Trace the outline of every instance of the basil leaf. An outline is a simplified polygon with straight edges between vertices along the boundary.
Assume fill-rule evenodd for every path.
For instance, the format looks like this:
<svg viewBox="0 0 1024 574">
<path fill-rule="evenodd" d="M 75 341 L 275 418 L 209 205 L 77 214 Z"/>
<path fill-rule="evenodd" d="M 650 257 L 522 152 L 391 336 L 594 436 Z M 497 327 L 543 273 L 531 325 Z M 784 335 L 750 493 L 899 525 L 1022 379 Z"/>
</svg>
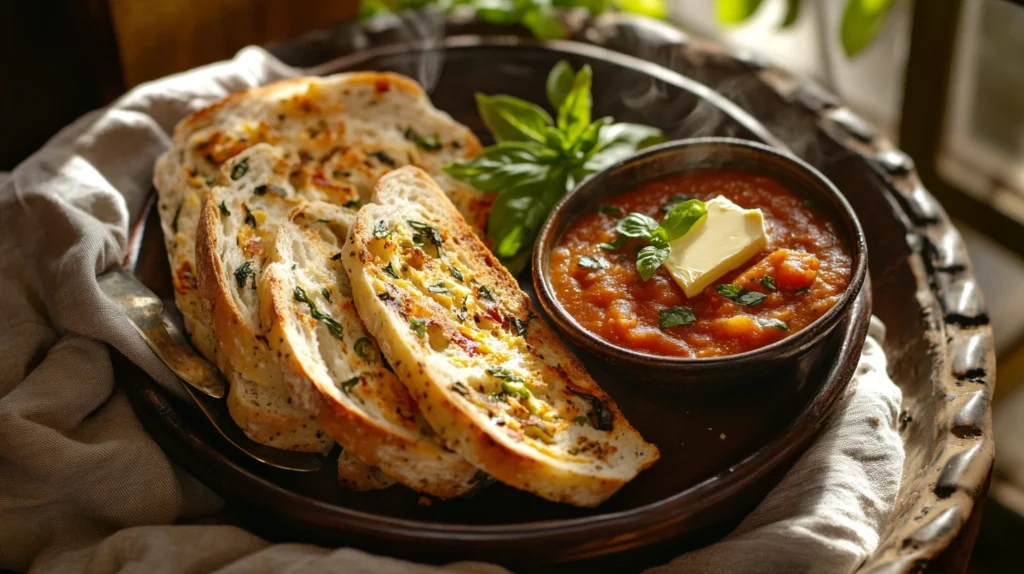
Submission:
<svg viewBox="0 0 1024 574">
<path fill-rule="evenodd" d="M 501 193 L 492 206 L 488 221 L 488 236 L 494 240 L 493 252 L 502 260 L 511 259 L 532 246 L 539 230 L 553 206 L 565 192 L 565 183 L 556 176 L 536 185 L 517 188 Z"/>
<path fill-rule="evenodd" d="M 795 296 L 796 295 L 801 295 L 805 294 L 809 291 L 809 287 L 805 287 L 794 291 Z"/>
<path fill-rule="evenodd" d="M 703 201 L 696 199 L 691 199 L 680 203 L 673 208 L 665 217 L 661 223 L 660 228 L 664 229 L 666 235 L 665 240 L 670 242 L 684 235 L 706 215 L 706 208 Z"/>
<path fill-rule="evenodd" d="M 548 99 L 553 108 L 557 110 L 561 105 L 571 91 L 573 87 L 575 79 L 575 73 L 571 65 L 566 60 L 560 60 L 551 70 L 547 76 L 546 85 L 546 90 Z"/>
<path fill-rule="evenodd" d="M 513 24 L 518 23 L 521 14 L 517 8 L 515 0 L 475 0 L 472 4 L 475 9 L 477 14 L 483 21 L 488 22 L 502 24 Z"/>
<path fill-rule="evenodd" d="M 512 325 L 515 329 L 517 334 L 522 337 L 526 337 L 527 327 L 526 322 L 523 321 L 516 317 L 513 317 L 511 321 Z"/>
<path fill-rule="evenodd" d="M 895 4 L 895 0 L 848 0 L 845 9 L 842 20 L 840 38 L 846 55 L 852 58 L 869 46 L 881 30 L 891 10 Z"/>
<path fill-rule="evenodd" d="M 332 303 L 331 293 L 327 288 L 323 288 L 322 290 L 321 288 L 321 294 L 325 299 L 328 303 Z"/>
<path fill-rule="evenodd" d="M 644 148 L 665 141 L 665 137 L 662 131 L 653 127 L 629 123 L 613 123 L 603 127 L 600 131 L 597 144 L 594 151 L 586 161 L 585 168 L 587 174 L 602 170 Z"/>
<path fill-rule="evenodd" d="M 689 325 L 695 322 L 696 318 L 691 308 L 680 306 L 675 306 L 666 309 L 662 309 L 659 314 L 659 327 L 663 329 L 673 328 L 672 327 Z"/>
<path fill-rule="evenodd" d="M 491 146 L 469 161 L 450 163 L 443 168 L 446 173 L 482 191 L 495 193 L 506 192 L 513 189 L 540 184 L 551 177 L 551 168 L 549 164 L 557 159 L 557 154 L 536 143 L 510 142 Z"/>
<path fill-rule="evenodd" d="M 662 206 L 661 210 L 663 213 L 667 213 L 671 211 L 675 206 L 685 201 L 692 199 L 698 199 L 694 196 L 679 194 L 674 194 L 666 204 Z"/>
<path fill-rule="evenodd" d="M 596 153 L 600 139 L 600 133 L 604 127 L 612 123 L 612 118 L 608 117 L 604 117 L 593 122 L 584 129 L 573 143 L 569 151 L 570 157 L 578 161 L 583 161 L 592 153 Z"/>
<path fill-rule="evenodd" d="M 219 209 L 222 216 L 230 216 L 231 214 L 230 210 L 227 208 L 224 201 L 222 201 L 219 205 Z"/>
<path fill-rule="evenodd" d="M 361 201 L 357 199 L 353 199 L 346 202 L 341 207 L 358 210 L 361 206 Z"/>
<path fill-rule="evenodd" d="M 467 304 L 468 296 L 464 298 L 460 309 L 456 311 L 456 315 L 460 322 L 464 322 L 468 315 L 468 311 Z"/>
<path fill-rule="evenodd" d="M 764 319 L 758 318 L 757 321 L 760 326 L 768 328 L 769 327 L 776 328 L 782 331 L 788 331 L 789 327 L 787 323 L 778 319 L 772 318 L 768 319 Z"/>
<path fill-rule="evenodd" d="M 464 282 L 464 278 L 462 272 L 453 266 L 449 268 L 450 275 L 455 279 L 460 282 Z"/>
<path fill-rule="evenodd" d="M 588 269 L 595 270 L 602 270 L 608 268 L 608 262 L 585 255 L 578 258 L 578 266 Z"/>
<path fill-rule="evenodd" d="M 550 3 L 542 2 L 537 2 L 529 5 L 522 17 L 522 24 L 528 28 L 534 35 L 537 39 L 560 39 L 565 38 L 565 30 L 563 29 L 561 21 L 555 9 Z"/>
<path fill-rule="evenodd" d="M 653 245 L 649 245 L 640 250 L 637 255 L 636 268 L 642 279 L 646 281 L 651 278 L 669 255 L 671 250 L 667 247 L 658 247 Z"/>
<path fill-rule="evenodd" d="M 762 293 L 745 289 L 736 284 L 722 284 L 717 286 L 718 293 L 724 297 L 740 305 L 747 306 L 753 306 L 762 303 L 767 296 Z"/>
<path fill-rule="evenodd" d="M 384 238 L 390 236 L 391 232 L 385 220 L 381 219 L 376 222 L 373 228 L 372 234 L 376 238 Z"/>
<path fill-rule="evenodd" d="M 727 26 L 739 24 L 750 18 L 757 10 L 761 4 L 761 0 L 716 0 L 715 5 L 716 16 L 719 23 Z"/>
<path fill-rule="evenodd" d="M 641 238 L 646 239 L 650 238 L 653 231 L 659 227 L 658 222 L 649 216 L 641 213 L 633 212 L 617 222 L 616 229 L 622 236 L 633 238 Z"/>
<path fill-rule="evenodd" d="M 559 107 L 558 111 L 557 126 L 565 135 L 567 140 L 570 144 L 575 142 L 577 138 L 591 123 L 591 99 L 592 71 L 589 65 L 585 65 L 575 76 L 573 88 Z"/>
<path fill-rule="evenodd" d="M 302 287 L 295 287 L 293 294 L 294 300 L 298 302 L 304 303 L 308 306 L 310 314 L 317 321 L 322 322 L 326 325 L 331 335 L 340 340 L 342 339 L 342 326 L 330 316 L 319 311 L 318 307 L 314 301 L 310 298 Z"/>
<path fill-rule="evenodd" d="M 390 261 L 387 265 L 382 268 L 384 272 L 396 279 L 400 278 L 394 269 L 393 265 Z"/>
<path fill-rule="evenodd" d="M 495 302 L 493 295 L 489 289 L 485 286 L 480 286 L 478 290 L 478 296 L 480 300 L 485 301 L 491 302 Z"/>
<path fill-rule="evenodd" d="M 497 95 L 491 96 L 480 93 L 476 93 L 476 99 L 478 111 L 486 126 L 498 142 L 533 141 L 543 143 L 545 128 L 554 124 L 551 116 L 541 107 L 521 99 L 505 95 Z"/>
<path fill-rule="evenodd" d="M 765 288 L 771 291 L 778 291 L 773 277 L 769 275 L 765 275 L 759 280 Z"/>
<path fill-rule="evenodd" d="M 780 29 L 786 29 L 791 27 L 797 21 L 800 11 L 801 0 L 787 0 L 787 12 L 780 26 Z"/>
</svg>

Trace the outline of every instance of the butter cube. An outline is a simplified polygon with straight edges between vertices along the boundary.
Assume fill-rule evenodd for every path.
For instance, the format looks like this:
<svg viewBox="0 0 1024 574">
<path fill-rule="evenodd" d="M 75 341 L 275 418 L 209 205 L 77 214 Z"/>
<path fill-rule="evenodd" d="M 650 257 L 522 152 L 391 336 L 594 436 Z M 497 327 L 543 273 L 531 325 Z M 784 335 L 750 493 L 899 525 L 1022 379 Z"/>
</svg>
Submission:
<svg viewBox="0 0 1024 574">
<path fill-rule="evenodd" d="M 705 288 L 728 272 L 735 269 L 767 246 L 767 238 L 763 214 L 760 209 L 744 209 L 722 196 L 718 196 L 706 202 L 707 216 L 683 236 L 671 242 L 671 253 L 663 264 L 688 297 L 699 295 Z"/>
</svg>

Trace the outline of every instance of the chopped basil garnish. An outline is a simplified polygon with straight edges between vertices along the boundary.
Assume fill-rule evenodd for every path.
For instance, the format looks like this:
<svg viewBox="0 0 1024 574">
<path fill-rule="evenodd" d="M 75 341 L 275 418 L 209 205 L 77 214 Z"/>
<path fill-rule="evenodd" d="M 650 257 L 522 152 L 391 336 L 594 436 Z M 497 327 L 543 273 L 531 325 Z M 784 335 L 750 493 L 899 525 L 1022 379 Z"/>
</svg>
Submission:
<svg viewBox="0 0 1024 574">
<path fill-rule="evenodd" d="M 765 327 L 771 327 L 776 328 L 782 331 L 788 331 L 789 327 L 787 323 L 778 319 L 772 318 L 768 319 L 764 319 L 758 318 L 757 321 L 760 326 Z"/>
<path fill-rule="evenodd" d="M 393 168 L 396 167 L 396 163 L 394 159 L 389 155 L 383 151 L 373 151 L 368 153 L 368 155 L 373 156 L 383 164 Z"/>
<path fill-rule="evenodd" d="M 452 265 L 449 269 L 451 276 L 456 280 L 460 282 L 464 282 L 464 277 L 460 271 Z"/>
<path fill-rule="evenodd" d="M 695 196 L 679 194 L 674 194 L 668 202 L 660 208 L 662 212 L 667 213 L 671 211 L 675 206 L 679 204 L 692 199 L 696 199 Z"/>
<path fill-rule="evenodd" d="M 695 322 L 696 318 L 692 310 L 688 307 L 676 306 L 660 310 L 659 316 L 659 327 L 663 329 L 673 328 L 672 327 L 689 325 Z"/>
<path fill-rule="evenodd" d="M 384 272 L 396 279 L 400 278 L 394 269 L 392 264 L 390 261 L 387 265 L 382 268 Z"/>
<path fill-rule="evenodd" d="M 406 129 L 404 135 L 405 139 L 412 141 L 419 147 L 427 151 L 434 151 L 439 149 L 443 146 L 437 137 L 427 136 L 421 136 L 410 127 Z"/>
<path fill-rule="evenodd" d="M 232 214 L 231 213 L 226 206 L 224 201 L 222 201 L 219 205 L 219 209 L 222 216 L 229 216 Z"/>
<path fill-rule="evenodd" d="M 438 250 L 438 257 L 442 256 L 441 248 L 443 240 L 438 230 L 424 223 L 412 220 L 406 221 L 415 232 L 412 239 L 418 245 L 422 245 L 428 242 L 432 243 Z"/>
<path fill-rule="evenodd" d="M 460 309 L 456 311 L 456 315 L 460 322 L 464 322 L 468 316 L 468 310 L 466 305 L 468 297 L 464 298 Z"/>
<path fill-rule="evenodd" d="M 428 286 L 428 291 L 435 294 L 451 295 L 451 291 L 446 284 L 442 282 L 438 282 L 438 283 Z"/>
<path fill-rule="evenodd" d="M 569 389 L 572 393 L 585 400 L 590 405 L 590 410 L 587 417 L 593 427 L 598 430 L 609 431 L 613 429 L 613 425 L 614 415 L 606 402 L 592 395 Z"/>
<path fill-rule="evenodd" d="M 511 322 L 516 331 L 519 336 L 525 337 L 527 329 L 526 323 L 523 321 L 515 317 L 511 318 Z"/>
<path fill-rule="evenodd" d="M 322 296 L 330 303 L 332 302 L 331 298 L 331 294 L 329 290 L 325 288 L 324 287 L 321 291 Z"/>
<path fill-rule="evenodd" d="M 252 288 L 256 290 L 256 276 L 255 271 L 252 267 L 252 261 L 246 261 L 234 271 L 234 278 L 239 289 L 244 288 L 249 278 L 252 278 Z"/>
<path fill-rule="evenodd" d="M 613 216 L 618 217 L 622 215 L 622 211 L 619 207 L 606 204 L 601 204 L 603 205 L 599 205 L 596 211 L 601 214 Z"/>
<path fill-rule="evenodd" d="M 485 286 L 479 286 L 479 294 L 478 296 L 480 300 L 485 301 L 491 302 L 495 302 L 493 295 L 489 289 Z"/>
<path fill-rule="evenodd" d="M 466 386 L 459 382 L 455 382 L 450 385 L 450 389 L 460 395 L 467 398 L 469 397 L 469 391 Z"/>
<path fill-rule="evenodd" d="M 346 202 L 341 206 L 351 209 L 359 209 L 362 205 L 360 199 L 354 199 Z"/>
<path fill-rule="evenodd" d="M 244 176 L 247 172 L 249 167 L 248 162 L 248 158 L 244 158 L 237 164 L 233 167 L 230 176 L 232 180 L 237 180 Z"/>
<path fill-rule="evenodd" d="M 624 245 L 626 241 L 626 236 L 618 235 L 614 241 L 610 242 L 603 242 L 597 245 L 599 249 L 606 251 L 615 251 L 619 249 Z"/>
<path fill-rule="evenodd" d="M 660 224 L 650 216 L 642 213 L 631 213 L 617 222 L 616 229 L 621 236 L 645 240 L 650 244 L 637 251 L 636 269 L 645 282 L 650 279 L 671 253 L 670 242 L 684 235 L 706 215 L 706 205 L 698 199 L 686 199 L 674 205 L 664 217 Z"/>
<path fill-rule="evenodd" d="M 759 280 L 765 288 L 771 291 L 777 291 L 777 287 L 776 287 L 774 278 L 769 275 L 765 275 Z"/>
<path fill-rule="evenodd" d="M 809 291 L 809 287 L 805 287 L 795 291 L 794 294 L 798 295 L 802 295 L 808 292 Z"/>
<path fill-rule="evenodd" d="M 268 184 L 263 184 L 265 185 L 260 185 L 255 188 L 254 191 L 256 195 L 261 196 L 265 195 L 268 191 L 272 191 L 277 194 L 283 197 L 287 196 L 286 190 L 276 185 Z"/>
<path fill-rule="evenodd" d="M 426 334 L 426 327 L 427 323 L 424 319 L 414 318 L 410 318 L 409 321 L 411 327 L 418 337 L 423 338 Z"/>
<path fill-rule="evenodd" d="M 294 299 L 299 302 L 307 304 L 309 308 L 310 314 L 315 320 L 322 322 L 326 325 L 331 335 L 340 340 L 342 339 L 342 326 L 330 316 L 320 312 L 316 304 L 306 293 L 302 287 L 296 287 L 294 291 Z"/>
<path fill-rule="evenodd" d="M 578 258 L 578 266 L 588 269 L 595 270 L 602 270 L 607 268 L 608 266 L 607 262 L 585 255 Z"/>
<path fill-rule="evenodd" d="M 178 205 L 175 214 L 172 220 L 172 229 L 176 234 L 178 231 L 178 220 L 183 206 L 183 202 Z"/>
<path fill-rule="evenodd" d="M 257 227 L 257 223 L 253 215 L 250 211 L 247 206 L 243 204 L 243 208 L 245 213 L 244 222 L 245 223 L 255 228 Z"/>
<path fill-rule="evenodd" d="M 377 221 L 374 226 L 373 231 L 373 236 L 376 238 L 383 238 L 389 236 L 391 233 L 386 221 L 382 219 Z"/>
<path fill-rule="evenodd" d="M 669 246 L 660 247 L 653 245 L 649 245 L 641 249 L 637 254 L 636 268 L 642 280 L 647 281 L 654 275 L 657 270 L 668 257 L 671 251 Z"/>
<path fill-rule="evenodd" d="M 762 303 L 767 296 L 759 292 L 747 290 L 736 284 L 722 284 L 717 287 L 718 293 L 724 297 L 740 305 L 747 306 L 753 306 Z"/>
<path fill-rule="evenodd" d="M 365 360 L 372 360 L 376 358 L 376 351 L 374 346 L 368 337 L 359 337 L 354 344 L 354 351 L 359 357 Z"/>
<path fill-rule="evenodd" d="M 517 397 L 521 399 L 528 399 L 531 395 L 530 390 L 526 387 L 525 380 L 521 377 L 500 366 L 495 366 L 487 368 L 487 373 L 502 381 L 502 392 L 508 395 Z"/>
<path fill-rule="evenodd" d="M 355 385 L 359 383 L 360 379 L 360 376 L 357 376 L 342 382 L 339 385 L 340 389 L 347 395 L 350 394 Z"/>
</svg>

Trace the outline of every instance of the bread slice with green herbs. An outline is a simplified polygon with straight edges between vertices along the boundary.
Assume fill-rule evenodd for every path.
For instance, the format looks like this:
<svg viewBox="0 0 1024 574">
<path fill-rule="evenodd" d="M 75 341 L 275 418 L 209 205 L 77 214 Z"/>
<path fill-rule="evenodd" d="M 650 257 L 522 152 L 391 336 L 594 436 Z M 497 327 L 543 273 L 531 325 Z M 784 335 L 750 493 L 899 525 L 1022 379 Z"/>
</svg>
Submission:
<svg viewBox="0 0 1024 574">
<path fill-rule="evenodd" d="M 513 277 L 502 267 L 427 173 L 409 166 L 387 174 L 378 181 L 372 201 L 359 211 L 342 254 L 358 312 L 396 373 L 418 403 L 422 414 L 445 444 L 497 480 L 554 501 L 584 506 L 598 505 L 659 458 L 658 448 L 646 442 L 535 311 Z"/>
<path fill-rule="evenodd" d="M 261 272 L 259 287 L 264 335 L 283 367 L 294 402 L 317 414 L 317 421 L 349 454 L 412 489 L 445 499 L 474 490 L 482 476 L 473 465 L 441 444 L 407 390 L 389 369 L 372 338 L 366 331 L 354 305 L 347 275 L 339 259 L 353 216 L 347 210 L 319 202 L 301 205 L 278 227 L 271 261 Z"/>
<path fill-rule="evenodd" d="M 205 198 L 196 236 L 196 261 L 198 290 L 209 314 L 224 368 L 230 383 L 228 402 L 230 414 L 248 436 L 259 443 L 289 450 L 327 452 L 333 444 L 332 438 L 316 424 L 314 413 L 293 402 L 283 378 L 281 367 L 263 335 L 257 286 L 279 222 L 287 220 L 291 211 L 303 203 L 288 181 L 288 163 L 276 149 L 266 144 L 258 144 L 223 165 L 222 186 L 213 187 Z"/>
<path fill-rule="evenodd" d="M 177 302 L 190 338 L 202 354 L 223 368 L 211 319 L 202 300 L 196 276 L 195 242 L 204 200 L 212 187 L 225 183 L 220 169 L 228 164 L 228 175 L 236 164 L 233 159 L 257 144 L 270 144 L 278 150 L 287 166 L 288 179 L 298 196 L 357 208 L 361 200 L 368 200 L 377 177 L 401 165 L 417 165 L 437 176 L 448 194 L 479 229 L 483 230 L 493 195 L 481 192 L 444 174 L 441 168 L 449 162 L 468 159 L 478 154 L 482 146 L 472 132 L 432 105 L 421 87 L 409 78 L 391 73 L 361 72 L 328 76 L 290 79 L 236 93 L 188 116 L 175 127 L 170 149 L 159 158 L 154 169 L 154 184 L 158 192 L 158 209 Z"/>
</svg>

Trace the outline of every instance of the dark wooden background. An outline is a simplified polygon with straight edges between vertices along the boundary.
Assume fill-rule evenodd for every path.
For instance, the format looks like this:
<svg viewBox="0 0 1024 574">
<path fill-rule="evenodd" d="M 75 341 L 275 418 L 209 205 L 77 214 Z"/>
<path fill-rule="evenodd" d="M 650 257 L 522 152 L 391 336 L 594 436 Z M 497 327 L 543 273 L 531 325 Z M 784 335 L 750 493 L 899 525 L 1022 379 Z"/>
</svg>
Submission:
<svg viewBox="0 0 1024 574">
<path fill-rule="evenodd" d="M 102 106 L 138 83 L 232 56 L 240 48 L 287 38 L 308 30 L 323 27 L 353 18 L 359 8 L 356 0 L 9 0 L 0 11 L 0 106 L 5 122 L 0 139 L 0 170 L 9 170 L 44 143 L 61 128 L 88 111 Z"/>
</svg>

